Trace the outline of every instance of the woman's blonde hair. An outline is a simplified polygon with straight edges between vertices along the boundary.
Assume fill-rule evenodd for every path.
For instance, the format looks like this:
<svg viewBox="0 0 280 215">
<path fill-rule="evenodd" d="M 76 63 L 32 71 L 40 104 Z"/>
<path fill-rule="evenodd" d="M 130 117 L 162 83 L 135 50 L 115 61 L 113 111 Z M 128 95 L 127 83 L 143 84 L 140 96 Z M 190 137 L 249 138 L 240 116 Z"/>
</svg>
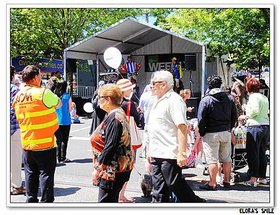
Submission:
<svg viewBox="0 0 280 215">
<path fill-rule="evenodd" d="M 123 95 L 121 89 L 115 84 L 106 84 L 99 88 L 98 93 L 99 96 L 105 96 L 110 97 L 113 104 L 119 106 L 120 106 L 123 99 Z"/>
</svg>

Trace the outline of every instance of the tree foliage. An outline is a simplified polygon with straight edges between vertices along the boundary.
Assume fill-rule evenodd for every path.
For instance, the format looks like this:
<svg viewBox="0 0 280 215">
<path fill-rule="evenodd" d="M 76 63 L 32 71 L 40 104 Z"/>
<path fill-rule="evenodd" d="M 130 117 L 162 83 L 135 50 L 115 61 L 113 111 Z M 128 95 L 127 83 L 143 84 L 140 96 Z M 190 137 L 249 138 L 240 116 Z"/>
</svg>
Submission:
<svg viewBox="0 0 280 215">
<path fill-rule="evenodd" d="M 63 50 L 73 44 L 97 32 L 102 30 L 106 27 L 128 16 L 135 17 L 143 12 L 141 10 L 120 8 L 115 9 L 101 8 L 12 8 L 10 14 L 10 33 L 11 43 L 10 45 L 11 57 L 24 56 L 27 58 L 34 59 L 44 57 L 62 59 L 63 57 Z"/>
<path fill-rule="evenodd" d="M 269 8 L 169 8 L 148 8 L 144 9 L 122 8 L 12 8 L 10 14 L 10 45 L 11 57 L 22 56 L 34 59 L 44 57 L 62 59 L 64 49 L 83 39 L 87 38 L 88 36 L 100 31 L 118 21 L 129 16 L 133 17 L 146 16 L 155 20 L 154 24 L 166 29 L 182 34 L 189 38 L 202 42 L 207 45 L 207 50 L 210 57 L 216 56 L 220 57 L 227 54 L 233 57 L 235 65 L 242 68 L 247 67 L 253 68 L 264 65 L 269 65 L 270 47 L 270 12 Z"/>
<path fill-rule="evenodd" d="M 260 67 L 263 65 L 269 65 L 269 59 L 270 51 L 269 46 L 270 40 L 270 12 L 268 8 L 203 8 L 199 9 L 195 8 L 189 9 L 178 9 L 166 19 L 166 23 L 164 27 L 185 35 L 187 37 L 202 42 L 207 45 L 208 53 L 211 56 L 216 56 L 220 57 L 227 54 L 233 57 L 233 61 L 238 67 L 245 68 L 249 67 L 252 68 Z"/>
</svg>

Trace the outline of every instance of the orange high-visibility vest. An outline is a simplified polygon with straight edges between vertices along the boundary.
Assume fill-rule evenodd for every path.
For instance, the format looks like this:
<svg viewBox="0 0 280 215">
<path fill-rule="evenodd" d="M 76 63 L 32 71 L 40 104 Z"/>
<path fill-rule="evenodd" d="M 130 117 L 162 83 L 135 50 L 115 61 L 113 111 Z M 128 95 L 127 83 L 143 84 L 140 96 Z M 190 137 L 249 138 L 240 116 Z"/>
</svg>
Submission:
<svg viewBox="0 0 280 215">
<path fill-rule="evenodd" d="M 43 102 L 43 97 L 45 88 L 36 87 L 32 87 L 26 86 L 20 91 L 16 94 L 14 101 L 14 107 L 16 114 L 17 119 L 19 123 L 21 135 L 21 140 L 23 149 L 27 150 L 31 150 L 38 151 L 49 149 L 55 147 L 55 139 L 54 134 L 58 127 L 58 119 L 54 107 L 48 108 Z"/>
</svg>

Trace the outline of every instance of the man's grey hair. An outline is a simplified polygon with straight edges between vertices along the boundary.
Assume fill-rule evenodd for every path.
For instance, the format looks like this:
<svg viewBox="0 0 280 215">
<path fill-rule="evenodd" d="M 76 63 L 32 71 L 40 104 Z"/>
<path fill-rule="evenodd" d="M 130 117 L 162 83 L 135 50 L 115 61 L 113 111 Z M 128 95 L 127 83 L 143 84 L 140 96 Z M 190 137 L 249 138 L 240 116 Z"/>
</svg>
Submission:
<svg viewBox="0 0 280 215">
<path fill-rule="evenodd" d="M 151 80 L 152 81 L 162 81 L 166 82 L 168 87 L 171 88 L 173 88 L 174 82 L 173 76 L 171 72 L 165 70 L 162 70 L 154 72 L 152 77 Z"/>
</svg>

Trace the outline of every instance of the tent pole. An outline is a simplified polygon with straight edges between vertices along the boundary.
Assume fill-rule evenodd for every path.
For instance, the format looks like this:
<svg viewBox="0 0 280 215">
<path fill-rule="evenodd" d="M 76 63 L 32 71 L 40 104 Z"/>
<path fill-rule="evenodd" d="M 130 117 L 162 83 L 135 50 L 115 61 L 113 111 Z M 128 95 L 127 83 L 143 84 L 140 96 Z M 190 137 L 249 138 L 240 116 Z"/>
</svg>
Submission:
<svg viewBox="0 0 280 215">
<path fill-rule="evenodd" d="M 63 66 L 64 64 L 63 69 L 64 73 L 63 76 L 64 80 L 68 81 L 67 80 L 67 76 L 66 71 L 67 71 L 66 67 L 67 65 L 66 64 L 67 60 L 66 62 L 67 55 L 65 50 L 64 49 L 63 58 Z"/>
<path fill-rule="evenodd" d="M 206 56 L 205 49 L 205 45 L 203 45 L 202 48 L 202 71 L 201 86 L 201 99 L 204 95 L 205 89 L 205 66 Z"/>
<path fill-rule="evenodd" d="M 98 85 L 99 81 L 100 74 L 99 69 L 99 57 L 97 53 L 96 55 L 96 82 Z M 97 89 L 97 86 L 96 87 Z"/>
</svg>

